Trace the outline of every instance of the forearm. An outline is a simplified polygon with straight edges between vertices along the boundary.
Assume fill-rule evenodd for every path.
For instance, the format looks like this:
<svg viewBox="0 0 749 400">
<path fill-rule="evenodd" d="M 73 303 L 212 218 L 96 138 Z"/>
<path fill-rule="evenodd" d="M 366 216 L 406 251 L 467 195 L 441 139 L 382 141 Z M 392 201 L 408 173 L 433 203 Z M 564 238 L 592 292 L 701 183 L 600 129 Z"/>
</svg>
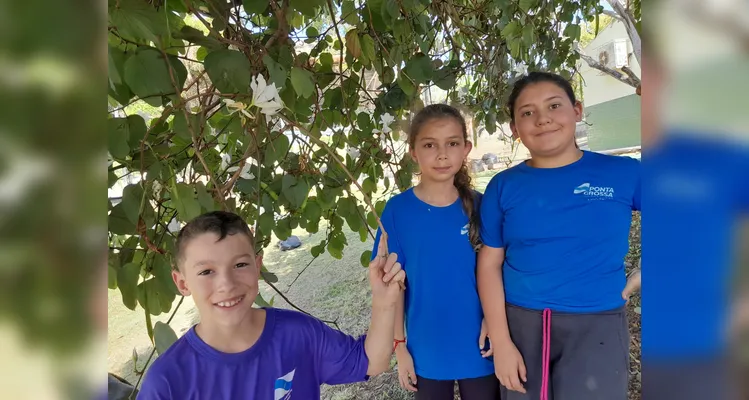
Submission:
<svg viewBox="0 0 749 400">
<path fill-rule="evenodd" d="M 504 261 L 504 250 L 484 247 L 480 252 L 478 257 L 477 278 L 478 290 L 490 339 L 494 345 L 511 341 L 506 315 L 505 302 L 505 296 L 502 275 L 502 265 Z"/>
<path fill-rule="evenodd" d="M 397 304 L 380 304 L 373 298 L 371 321 L 369 329 L 365 342 L 365 350 L 369 363 L 367 375 L 372 376 L 377 375 L 389 369 L 393 348 L 395 325 L 396 310 Z"/>
</svg>

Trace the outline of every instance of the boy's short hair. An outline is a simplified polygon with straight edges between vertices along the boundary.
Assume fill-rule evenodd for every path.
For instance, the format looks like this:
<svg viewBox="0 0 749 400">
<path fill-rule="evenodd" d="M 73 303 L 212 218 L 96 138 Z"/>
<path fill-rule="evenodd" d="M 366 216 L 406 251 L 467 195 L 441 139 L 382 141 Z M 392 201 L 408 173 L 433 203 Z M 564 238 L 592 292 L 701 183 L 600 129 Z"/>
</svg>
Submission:
<svg viewBox="0 0 749 400">
<path fill-rule="evenodd" d="M 205 233 L 215 233 L 219 235 L 218 241 L 222 240 L 228 235 L 233 235 L 239 233 L 246 235 L 250 239 L 250 244 L 254 252 L 254 236 L 247 223 L 238 215 L 234 213 L 223 211 L 213 211 L 199 216 L 188 222 L 180 231 L 177 237 L 176 246 L 175 269 L 179 270 L 179 265 L 184 255 L 184 247 L 190 239 Z"/>
</svg>

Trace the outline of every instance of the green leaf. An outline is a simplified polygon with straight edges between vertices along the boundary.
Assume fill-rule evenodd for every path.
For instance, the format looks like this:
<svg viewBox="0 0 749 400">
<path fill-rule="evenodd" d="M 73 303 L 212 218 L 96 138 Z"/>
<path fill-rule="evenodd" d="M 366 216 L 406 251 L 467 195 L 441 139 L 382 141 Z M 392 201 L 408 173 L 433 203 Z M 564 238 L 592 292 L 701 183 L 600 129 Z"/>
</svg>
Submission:
<svg viewBox="0 0 749 400">
<path fill-rule="evenodd" d="M 360 261 L 362 266 L 364 267 L 368 267 L 371 261 L 372 255 L 372 251 L 370 250 L 366 250 L 364 251 L 363 251 L 360 257 Z"/>
<path fill-rule="evenodd" d="M 332 233 L 328 242 L 327 248 L 329 253 L 335 258 L 339 260 L 343 258 L 343 250 L 347 244 L 346 236 L 339 230 Z"/>
<path fill-rule="evenodd" d="M 453 69 L 446 66 L 436 72 L 434 77 L 434 81 L 435 85 L 444 90 L 449 90 L 455 86 L 457 77 Z"/>
<path fill-rule="evenodd" d="M 155 7 L 147 2 L 140 0 L 120 0 L 116 2 L 110 2 L 109 15 L 109 25 L 116 28 L 118 34 L 127 38 L 137 40 L 141 39 L 158 43 L 160 38 L 169 34 L 165 13 L 158 12 Z"/>
<path fill-rule="evenodd" d="M 258 293 L 255 299 L 254 304 L 258 305 L 260 307 L 267 308 L 272 306 L 264 299 L 260 293 Z"/>
<path fill-rule="evenodd" d="M 173 329 L 167 324 L 160 321 L 156 321 L 154 328 L 154 341 L 156 350 L 159 355 L 163 355 L 170 346 L 178 340 L 177 336 Z"/>
<path fill-rule="evenodd" d="M 167 293 L 171 293 L 176 296 L 181 294 L 177 288 L 172 277 L 172 267 L 169 261 L 165 255 L 159 254 L 158 253 L 154 255 L 152 274 L 159 284 Z M 168 312 L 169 310 L 163 311 Z"/>
<path fill-rule="evenodd" d="M 266 167 L 270 167 L 283 158 L 287 153 L 289 149 L 290 145 L 289 139 L 285 134 L 281 133 L 269 144 L 266 146 L 265 153 L 264 164 Z"/>
<path fill-rule="evenodd" d="M 316 17 L 316 8 L 320 7 L 324 2 L 324 0 L 289 0 L 291 7 L 295 10 L 308 17 Z"/>
<path fill-rule="evenodd" d="M 306 199 L 309 193 L 309 186 L 304 179 L 297 179 L 292 175 L 283 175 L 282 184 L 283 182 L 282 190 L 283 194 L 289 201 L 293 209 L 297 209 L 300 208 Z"/>
<path fill-rule="evenodd" d="M 269 0 L 243 0 L 242 2 L 246 13 L 250 16 L 254 14 L 261 14 L 266 10 L 269 5 Z"/>
<path fill-rule="evenodd" d="M 111 266 L 111 265 L 109 266 L 108 267 L 108 289 L 112 290 L 117 289 L 117 269 Z"/>
<path fill-rule="evenodd" d="M 201 62 L 203 62 L 207 56 L 209 51 L 208 50 L 208 49 L 204 47 L 199 47 L 196 53 L 196 59 Z"/>
<path fill-rule="evenodd" d="M 311 253 L 314 258 L 316 258 L 320 256 L 325 250 L 325 241 L 322 241 L 319 245 L 313 246 L 311 249 Z"/>
<path fill-rule="evenodd" d="M 180 31 L 174 34 L 174 38 L 185 40 L 191 43 L 201 46 L 208 49 L 213 50 L 219 49 L 223 47 L 222 43 L 213 37 L 207 36 L 197 29 L 187 25 L 182 27 Z"/>
<path fill-rule="evenodd" d="M 406 64 L 404 70 L 408 76 L 412 78 L 417 84 L 421 84 L 426 83 L 432 79 L 434 73 L 432 63 L 429 57 L 423 54 L 418 54 L 411 58 Z"/>
<path fill-rule="evenodd" d="M 523 27 L 523 31 L 522 36 L 523 43 L 526 48 L 530 48 L 534 44 L 536 40 L 534 27 L 531 22 Z"/>
<path fill-rule="evenodd" d="M 279 240 L 286 240 L 290 236 L 292 231 L 290 218 L 287 217 L 282 219 L 277 222 L 273 229 L 273 231 L 276 235 Z"/>
<path fill-rule="evenodd" d="M 205 57 L 204 66 L 206 71 L 211 81 L 220 92 L 228 94 L 237 93 L 248 93 L 250 88 L 250 84 L 252 77 L 252 67 L 246 56 L 242 52 L 226 49 L 211 52 Z"/>
<path fill-rule="evenodd" d="M 213 198 L 208 192 L 203 182 L 198 182 L 196 185 L 197 196 L 199 204 L 208 212 L 215 211 L 216 207 L 215 202 Z"/>
<path fill-rule="evenodd" d="M 403 93 L 410 98 L 414 97 L 416 95 L 417 91 L 416 87 L 407 76 L 401 74 L 398 79 L 398 84 L 402 90 Z M 394 103 L 392 108 L 399 108 Z"/>
<path fill-rule="evenodd" d="M 144 192 L 140 184 L 133 184 L 126 186 L 123 190 L 123 195 L 121 204 L 128 219 L 132 223 L 137 226 L 140 213 L 140 207 L 144 196 Z"/>
<path fill-rule="evenodd" d="M 200 215 L 201 210 L 200 205 L 196 198 L 195 192 L 192 187 L 184 183 L 178 183 L 176 186 L 176 191 L 172 189 L 172 197 L 173 205 L 178 211 L 177 217 L 183 221 L 189 221 Z"/>
<path fill-rule="evenodd" d="M 360 58 L 362 54 L 362 48 L 360 38 L 357 29 L 351 29 L 346 33 L 345 38 L 346 48 L 348 53 L 356 59 Z"/>
<path fill-rule="evenodd" d="M 174 300 L 175 296 L 172 290 L 169 289 L 156 278 L 152 278 L 143 282 L 138 285 L 138 300 L 142 307 L 151 315 L 159 315 L 165 312 L 168 312 Z"/>
<path fill-rule="evenodd" d="M 118 272 L 117 277 L 118 286 L 121 292 L 123 304 L 131 310 L 135 310 L 137 303 L 137 290 L 138 280 L 140 276 L 141 267 L 140 264 L 132 263 L 128 263 L 121 268 Z"/>
<path fill-rule="evenodd" d="M 315 91 L 315 86 L 312 80 L 312 74 L 308 71 L 304 69 L 298 67 L 294 67 L 291 71 L 291 81 L 295 91 L 298 95 L 304 98 L 309 98 Z"/>
<path fill-rule="evenodd" d="M 364 191 L 368 194 L 370 194 L 376 191 L 377 189 L 377 184 L 370 176 L 363 181 L 362 187 Z"/>
<path fill-rule="evenodd" d="M 377 218 L 373 213 L 369 212 L 367 214 L 367 224 L 370 228 L 374 229 L 378 229 Z"/>
<path fill-rule="evenodd" d="M 524 13 L 528 13 L 530 10 L 534 9 L 537 5 L 537 0 L 519 0 L 518 6 Z"/>
<path fill-rule="evenodd" d="M 520 23 L 516 20 L 509 23 L 501 32 L 502 36 L 508 40 L 513 39 L 519 36 L 522 30 Z"/>
<path fill-rule="evenodd" d="M 258 219 L 258 223 L 260 231 L 264 233 L 270 233 L 273 229 L 275 221 L 274 220 L 274 215 L 272 210 L 270 210 L 260 215 Z"/>
<path fill-rule="evenodd" d="M 310 221 L 316 221 L 320 219 L 322 215 L 322 210 L 319 204 L 315 201 L 308 201 L 304 208 L 304 216 Z"/>
<path fill-rule="evenodd" d="M 341 18 L 350 25 L 354 26 L 358 24 L 359 20 L 356 10 L 355 4 L 353 0 L 344 0 L 342 4 L 341 13 Z"/>
<path fill-rule="evenodd" d="M 565 29 L 564 32 L 564 36 L 568 37 L 574 41 L 579 40 L 581 33 L 581 29 L 580 25 L 574 24 L 568 24 Z"/>
<path fill-rule="evenodd" d="M 160 96 L 175 94 L 175 85 L 180 93 L 187 78 L 187 70 L 180 60 L 174 56 L 170 55 L 166 58 L 158 50 L 151 48 L 141 48 L 125 62 L 124 69 L 125 81 L 136 95 L 152 106 L 161 106 L 162 104 Z M 172 82 L 171 74 L 176 81 Z"/>
<path fill-rule="evenodd" d="M 119 235 L 130 235 L 136 233 L 136 225 L 131 222 L 130 221 L 124 208 L 121 203 L 113 207 L 108 217 L 108 222 L 109 232 Z"/>
<path fill-rule="evenodd" d="M 288 72 L 286 68 L 272 59 L 271 57 L 266 54 L 263 57 L 263 63 L 268 69 L 270 76 L 270 81 L 275 84 L 276 88 L 280 90 L 284 88 L 285 86 L 288 75 Z"/>
<path fill-rule="evenodd" d="M 115 159 L 124 160 L 130 153 L 130 149 L 128 144 L 129 136 L 129 128 L 127 118 L 111 118 L 107 120 L 108 132 L 108 151 Z"/>
<path fill-rule="evenodd" d="M 361 54 L 361 59 L 365 66 L 370 66 L 375 59 L 375 45 L 374 40 L 369 34 L 365 34 L 360 38 Z"/>
</svg>

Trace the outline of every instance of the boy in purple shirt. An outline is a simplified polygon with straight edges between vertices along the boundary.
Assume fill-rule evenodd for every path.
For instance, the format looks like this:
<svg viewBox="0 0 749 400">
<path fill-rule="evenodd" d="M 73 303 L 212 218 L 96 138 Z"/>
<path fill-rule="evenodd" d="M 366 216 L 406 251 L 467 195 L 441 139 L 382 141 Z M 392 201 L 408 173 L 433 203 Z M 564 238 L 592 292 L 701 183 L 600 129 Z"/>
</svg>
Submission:
<svg viewBox="0 0 749 400">
<path fill-rule="evenodd" d="M 145 377 L 138 399 L 148 400 L 153 399 L 252 399 L 257 400 L 320 399 L 320 384 L 341 384 L 361 381 L 388 370 L 393 349 L 395 304 L 400 295 L 405 277 L 395 254 L 387 255 L 386 247 L 380 248 L 376 259 L 370 264 L 369 275 L 372 292 L 372 315 L 368 334 L 357 339 L 329 327 L 320 321 L 299 312 L 270 308 L 252 308 L 257 293 L 262 256 L 255 256 L 253 236 L 247 225 L 239 216 L 232 213 L 218 211 L 202 215 L 188 223 L 179 233 L 176 244 L 177 269 L 171 274 L 181 294 L 193 296 L 201 320 L 154 362 Z"/>
</svg>

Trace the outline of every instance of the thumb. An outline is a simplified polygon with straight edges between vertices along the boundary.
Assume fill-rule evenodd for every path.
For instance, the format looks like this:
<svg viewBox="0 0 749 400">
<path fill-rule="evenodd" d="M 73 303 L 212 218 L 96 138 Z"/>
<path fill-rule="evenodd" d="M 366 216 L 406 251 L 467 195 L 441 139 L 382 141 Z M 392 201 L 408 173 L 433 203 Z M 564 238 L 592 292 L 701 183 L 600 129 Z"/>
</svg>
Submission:
<svg viewBox="0 0 749 400">
<path fill-rule="evenodd" d="M 519 362 L 518 369 L 519 375 L 521 379 L 523 382 L 527 382 L 526 369 L 525 365 L 523 360 L 521 359 Z"/>
<path fill-rule="evenodd" d="M 479 347 L 482 351 L 485 345 L 487 336 L 487 332 L 482 328 L 480 333 L 479 342 Z"/>
</svg>

